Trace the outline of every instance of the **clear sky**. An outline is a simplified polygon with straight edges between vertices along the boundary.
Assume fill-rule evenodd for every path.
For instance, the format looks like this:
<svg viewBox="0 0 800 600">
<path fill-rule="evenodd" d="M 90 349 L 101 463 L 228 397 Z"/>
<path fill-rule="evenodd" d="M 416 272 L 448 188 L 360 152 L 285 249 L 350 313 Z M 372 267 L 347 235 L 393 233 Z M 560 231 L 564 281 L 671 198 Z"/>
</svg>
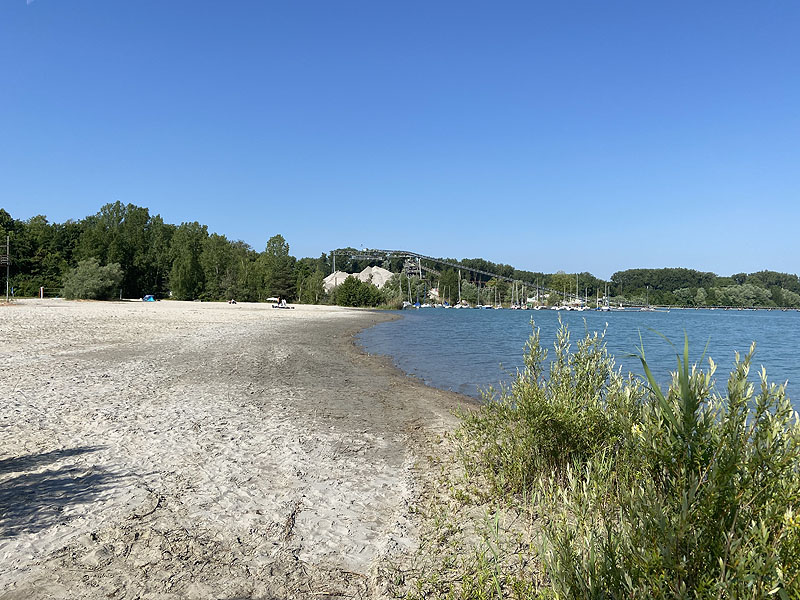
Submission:
<svg viewBox="0 0 800 600">
<path fill-rule="evenodd" d="M 262 251 L 270 235 L 283 233 L 296 256 L 314 256 L 339 246 L 406 249 L 436 256 L 485 258 L 531 270 L 590 271 L 601 278 L 625 268 L 683 266 L 724 274 L 768 268 L 797 274 L 800 254 L 800 2 L 560 2 L 268 0 L 137 0 L 133 2 L 74 0 L 1 0 L 0 5 L 0 205 L 18 219 L 43 214 L 56 222 L 83 217 L 116 200 L 147 207 L 169 222 L 196 221 Z"/>
</svg>

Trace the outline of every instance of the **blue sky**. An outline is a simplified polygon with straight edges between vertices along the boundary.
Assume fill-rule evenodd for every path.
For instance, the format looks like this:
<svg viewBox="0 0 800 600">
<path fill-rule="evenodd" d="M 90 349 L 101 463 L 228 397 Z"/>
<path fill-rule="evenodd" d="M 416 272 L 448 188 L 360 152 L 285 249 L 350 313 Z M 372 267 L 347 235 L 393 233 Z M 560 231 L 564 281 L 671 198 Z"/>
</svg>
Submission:
<svg viewBox="0 0 800 600">
<path fill-rule="evenodd" d="M 800 4 L 793 2 L 550 2 L 200 1 L 3 0 L 0 6 L 0 205 L 18 219 L 44 213 L 53 221 L 81 218 L 116 200 L 147 207 L 169 222 L 195 221 L 261 250 L 270 235 L 283 233 L 296 256 L 314 256 L 339 246 L 395 248 L 457 258 L 477 256 L 531 270 L 590 271 L 602 278 L 624 268 L 683 266 L 725 274 L 766 268 L 796 273 L 800 250 Z"/>
</svg>

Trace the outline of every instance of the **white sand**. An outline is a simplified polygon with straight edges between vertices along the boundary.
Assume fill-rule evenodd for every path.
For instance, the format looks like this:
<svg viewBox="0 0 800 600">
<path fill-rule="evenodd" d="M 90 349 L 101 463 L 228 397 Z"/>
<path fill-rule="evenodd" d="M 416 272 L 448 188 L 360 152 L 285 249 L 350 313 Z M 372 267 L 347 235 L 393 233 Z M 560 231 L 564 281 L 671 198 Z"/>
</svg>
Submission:
<svg viewBox="0 0 800 600">
<path fill-rule="evenodd" d="M 267 305 L 164 302 L 97 303 L 44 300 L 0 308 L 0 598 L 152 598 L 380 596 L 376 567 L 412 548 L 416 540 L 407 509 L 415 498 L 416 449 L 434 432 L 451 426 L 455 396 L 425 388 L 399 375 L 383 361 L 361 355 L 349 342 L 353 330 L 385 318 L 368 312 L 317 306 L 276 311 Z"/>
</svg>

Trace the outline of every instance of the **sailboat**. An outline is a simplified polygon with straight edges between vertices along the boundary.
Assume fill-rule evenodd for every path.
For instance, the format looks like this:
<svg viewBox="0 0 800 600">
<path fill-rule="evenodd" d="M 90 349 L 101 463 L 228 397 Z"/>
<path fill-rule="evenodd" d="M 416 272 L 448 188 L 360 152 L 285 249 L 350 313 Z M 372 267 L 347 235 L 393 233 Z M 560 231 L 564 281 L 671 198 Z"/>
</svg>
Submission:
<svg viewBox="0 0 800 600">
<path fill-rule="evenodd" d="M 597 305 L 598 303 L 596 310 L 606 312 L 610 312 L 611 308 L 609 304 L 608 293 L 609 293 L 608 288 L 608 284 L 606 282 L 604 292 L 604 302 L 602 306 L 600 306 L 599 301 L 599 296 Z M 598 297 L 599 295 L 599 289 L 598 291 Z"/>
<path fill-rule="evenodd" d="M 656 310 L 654 308 L 650 306 L 649 301 L 649 284 L 646 289 L 646 306 L 640 308 L 640 311 L 653 312 Z"/>
</svg>

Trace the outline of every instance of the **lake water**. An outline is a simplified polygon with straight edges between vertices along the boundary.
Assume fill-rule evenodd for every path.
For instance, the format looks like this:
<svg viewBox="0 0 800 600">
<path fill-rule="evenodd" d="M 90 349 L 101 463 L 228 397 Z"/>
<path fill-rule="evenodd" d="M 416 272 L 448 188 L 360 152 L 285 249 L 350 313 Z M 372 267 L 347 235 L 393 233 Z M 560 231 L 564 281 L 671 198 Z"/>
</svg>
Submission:
<svg viewBox="0 0 800 600">
<path fill-rule="evenodd" d="M 721 391 L 734 362 L 734 351 L 746 354 L 753 340 L 758 346 L 751 367 L 751 378 L 756 377 L 761 365 L 766 367 L 769 380 L 778 383 L 789 382 L 787 390 L 797 408 L 800 404 L 800 311 L 672 310 L 668 312 L 527 311 L 509 310 L 439 309 L 402 310 L 402 319 L 377 325 L 358 334 L 360 343 L 368 353 L 388 355 L 400 369 L 435 387 L 477 397 L 480 390 L 511 379 L 513 373 L 523 366 L 522 356 L 525 344 L 531 332 L 531 319 L 540 330 L 542 345 L 551 350 L 560 318 L 570 327 L 573 344 L 588 331 L 606 331 L 607 348 L 624 370 L 642 375 L 640 359 L 633 356 L 640 344 L 640 333 L 650 368 L 659 381 L 669 382 L 669 371 L 676 369 L 675 351 L 657 332 L 663 334 L 682 351 L 684 330 L 689 337 L 691 362 L 699 361 L 708 342 L 708 354 L 718 365 L 716 375 Z M 705 370 L 709 363 L 705 358 L 701 365 Z"/>
</svg>

